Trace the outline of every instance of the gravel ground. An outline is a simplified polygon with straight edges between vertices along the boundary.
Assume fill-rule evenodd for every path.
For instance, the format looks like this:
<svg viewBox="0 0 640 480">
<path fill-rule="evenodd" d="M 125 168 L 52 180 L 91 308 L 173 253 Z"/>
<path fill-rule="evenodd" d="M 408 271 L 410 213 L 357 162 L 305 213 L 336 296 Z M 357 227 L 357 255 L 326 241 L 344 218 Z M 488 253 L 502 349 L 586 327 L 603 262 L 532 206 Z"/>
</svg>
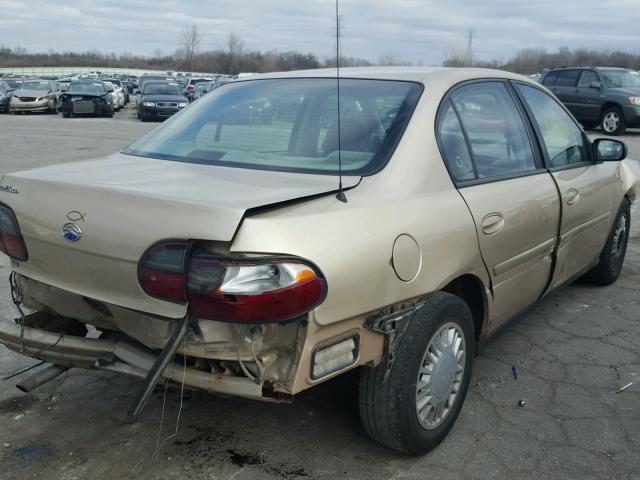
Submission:
<svg viewBox="0 0 640 480">
<path fill-rule="evenodd" d="M 162 392 L 157 390 L 139 422 L 132 425 L 123 422 L 127 404 L 140 381 L 104 373 L 75 370 L 25 396 L 14 388 L 15 381 L 0 382 L 0 462 L 3 479 L 220 479 L 306 478 L 313 479 L 459 479 L 463 478 L 548 479 L 639 479 L 640 455 L 640 236 L 638 207 L 634 207 L 632 236 L 623 273 L 617 284 L 600 289 L 580 282 L 550 295 L 504 334 L 484 347 L 476 360 L 471 389 L 456 426 L 440 448 L 418 459 L 396 455 L 368 439 L 359 425 L 353 375 L 344 376 L 300 395 L 292 405 L 277 405 L 187 392 L 176 434 L 176 422 L 180 404 L 179 391 L 168 391 L 163 428 L 161 434 Z M 111 119 L 64 119 L 50 115 L 0 116 L 0 173 L 113 153 L 155 126 L 135 120 L 135 111 L 129 107 Z M 0 260 L 0 319 L 15 317 L 7 285 L 8 263 L 3 256 Z M 0 347 L 0 377 L 33 362 Z M 632 157 L 640 158 L 640 133 L 626 134 Z M 614 391 L 631 381 L 636 383 L 620 395 Z M 512 377 L 511 366 L 519 368 L 517 381 Z"/>
</svg>

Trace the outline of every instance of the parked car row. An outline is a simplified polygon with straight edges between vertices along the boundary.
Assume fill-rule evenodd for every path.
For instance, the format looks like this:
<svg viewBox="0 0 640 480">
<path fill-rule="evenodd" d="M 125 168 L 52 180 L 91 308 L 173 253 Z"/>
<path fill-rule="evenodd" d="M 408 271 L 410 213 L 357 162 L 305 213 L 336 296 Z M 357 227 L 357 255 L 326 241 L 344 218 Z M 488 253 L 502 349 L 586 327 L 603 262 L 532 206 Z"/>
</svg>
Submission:
<svg viewBox="0 0 640 480">
<path fill-rule="evenodd" d="M 71 77 L 55 79 L 22 79 L 12 78 L 0 79 L 0 112 L 19 114 L 30 112 L 62 113 L 64 118 L 68 118 L 77 114 L 91 114 L 110 117 L 131 101 L 131 95 L 137 95 L 137 115 L 140 120 L 165 119 L 207 93 L 232 80 L 232 77 L 220 76 L 209 78 L 174 77 L 165 75 L 147 75 L 136 78 L 99 77 L 85 75 L 81 78 Z"/>
</svg>

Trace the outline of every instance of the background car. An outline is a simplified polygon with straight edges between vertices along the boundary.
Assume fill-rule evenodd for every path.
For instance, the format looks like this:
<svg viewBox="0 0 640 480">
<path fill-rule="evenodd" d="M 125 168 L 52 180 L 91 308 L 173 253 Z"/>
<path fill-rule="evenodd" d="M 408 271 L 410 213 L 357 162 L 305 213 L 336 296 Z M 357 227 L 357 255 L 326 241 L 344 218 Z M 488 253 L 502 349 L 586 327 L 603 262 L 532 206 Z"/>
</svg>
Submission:
<svg viewBox="0 0 640 480">
<path fill-rule="evenodd" d="M 184 91 L 185 96 L 190 100 L 188 101 L 193 101 L 195 97 L 194 95 L 196 86 L 197 84 L 207 82 L 207 83 L 213 80 L 209 78 L 188 78 L 185 86 Z"/>
<path fill-rule="evenodd" d="M 183 94 L 176 82 L 160 81 L 148 81 L 144 83 L 142 92 L 139 96 L 138 105 L 138 118 L 143 121 L 154 119 L 164 119 L 169 117 L 188 105 L 188 100 Z"/>
<path fill-rule="evenodd" d="M 53 81 L 47 80 L 24 80 L 18 89 L 14 91 L 10 101 L 10 112 L 14 113 L 37 112 L 43 112 L 56 113 L 59 104 L 60 92 Z"/>
<path fill-rule="evenodd" d="M 197 84 L 193 93 L 193 99 L 194 101 L 198 99 L 203 96 L 211 90 L 213 83 L 214 82 L 201 82 Z"/>
<path fill-rule="evenodd" d="M 608 67 L 567 67 L 549 69 L 542 76 L 541 83 L 551 90 L 586 128 L 592 128 L 598 125 L 606 135 L 621 135 L 630 127 L 640 127 L 640 76 L 628 69 Z"/>
<path fill-rule="evenodd" d="M 114 112 L 113 96 L 104 83 L 97 80 L 79 80 L 77 81 L 72 81 L 67 92 L 62 94 L 60 108 L 64 118 L 68 118 L 77 114 L 93 114 L 101 116 L 112 117 Z"/>
<path fill-rule="evenodd" d="M 130 101 L 130 97 L 128 89 L 120 79 L 114 78 L 106 78 L 102 81 L 109 81 L 114 87 L 117 91 L 119 95 L 122 95 L 124 101 L 123 105 L 127 105 Z"/>
<path fill-rule="evenodd" d="M 119 111 L 123 107 L 125 103 L 124 93 L 122 88 L 115 85 L 110 81 L 103 81 L 104 84 L 107 90 L 111 93 L 113 102 L 113 107 L 115 111 Z"/>
<path fill-rule="evenodd" d="M 9 111 L 10 100 L 14 90 L 9 83 L 5 82 L 7 81 L 0 80 L 0 112 L 8 113 Z"/>
</svg>

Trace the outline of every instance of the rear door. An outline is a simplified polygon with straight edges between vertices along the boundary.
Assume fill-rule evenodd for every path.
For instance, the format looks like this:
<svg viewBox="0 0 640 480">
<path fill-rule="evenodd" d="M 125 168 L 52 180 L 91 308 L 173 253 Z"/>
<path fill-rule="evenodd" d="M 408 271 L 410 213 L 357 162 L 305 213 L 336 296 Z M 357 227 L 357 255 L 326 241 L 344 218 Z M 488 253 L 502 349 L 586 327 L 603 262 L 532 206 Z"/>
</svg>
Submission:
<svg viewBox="0 0 640 480">
<path fill-rule="evenodd" d="M 589 126 L 598 122 L 599 120 L 601 106 L 604 102 L 604 98 L 598 85 L 600 85 L 600 80 L 597 74 L 594 70 L 585 70 L 581 72 L 576 89 L 577 100 L 574 110 L 574 114 L 579 121 L 585 123 Z"/>
<path fill-rule="evenodd" d="M 553 92 L 568 109 L 576 116 L 579 109 L 580 101 L 576 90 L 577 90 L 578 79 L 581 71 L 577 69 L 571 69 L 569 70 L 561 70 L 556 81 L 554 86 L 551 89 Z"/>
<path fill-rule="evenodd" d="M 616 174 L 617 162 L 596 163 L 592 159 L 589 140 L 580 128 L 566 111 L 554 98 L 535 86 L 516 83 L 516 88 L 525 103 L 541 143 L 545 161 L 562 197 L 562 217 L 556 267 L 550 288 L 563 284 L 591 267 L 597 259 L 604 245 L 620 200 L 619 189 Z"/>
<path fill-rule="evenodd" d="M 438 120 L 438 140 L 447 166 L 474 219 L 482 255 L 491 279 L 494 302 L 493 329 L 539 298 L 550 280 L 552 269 L 552 254 L 555 248 L 560 217 L 560 200 L 555 183 L 543 166 L 539 152 L 532 146 L 533 133 L 523 118 L 523 112 L 508 82 L 492 81 L 468 82 L 450 92 L 441 105 Z"/>
</svg>

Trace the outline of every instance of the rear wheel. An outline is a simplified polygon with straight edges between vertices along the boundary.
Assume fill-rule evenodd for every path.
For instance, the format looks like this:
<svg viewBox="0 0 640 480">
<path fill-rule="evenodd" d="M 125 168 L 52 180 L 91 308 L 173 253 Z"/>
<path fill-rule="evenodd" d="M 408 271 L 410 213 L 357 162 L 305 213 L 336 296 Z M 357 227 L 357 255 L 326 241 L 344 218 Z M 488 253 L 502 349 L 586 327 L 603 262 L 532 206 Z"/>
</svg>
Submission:
<svg viewBox="0 0 640 480">
<path fill-rule="evenodd" d="M 71 117 L 71 113 L 69 112 L 63 112 L 63 118 L 69 118 Z"/>
<path fill-rule="evenodd" d="M 586 274 L 586 278 L 592 282 L 601 285 L 608 285 L 614 283 L 619 276 L 623 265 L 626 252 L 630 229 L 630 202 L 625 198 L 620 207 L 605 245 L 600 255 L 598 265 Z"/>
<path fill-rule="evenodd" d="M 458 297 L 445 292 L 439 292 L 429 296 L 421 307 L 415 311 L 404 332 L 397 342 L 391 364 L 388 358 L 376 367 L 362 367 L 359 391 L 360 414 L 364 428 L 373 439 L 395 450 L 412 454 L 421 454 L 432 450 L 443 440 L 454 425 L 468 391 L 475 346 L 473 319 L 467 304 Z"/>
<path fill-rule="evenodd" d="M 603 132 L 608 135 L 619 135 L 623 134 L 626 128 L 624 116 L 622 110 L 618 107 L 608 107 L 602 114 L 600 124 Z"/>
</svg>

